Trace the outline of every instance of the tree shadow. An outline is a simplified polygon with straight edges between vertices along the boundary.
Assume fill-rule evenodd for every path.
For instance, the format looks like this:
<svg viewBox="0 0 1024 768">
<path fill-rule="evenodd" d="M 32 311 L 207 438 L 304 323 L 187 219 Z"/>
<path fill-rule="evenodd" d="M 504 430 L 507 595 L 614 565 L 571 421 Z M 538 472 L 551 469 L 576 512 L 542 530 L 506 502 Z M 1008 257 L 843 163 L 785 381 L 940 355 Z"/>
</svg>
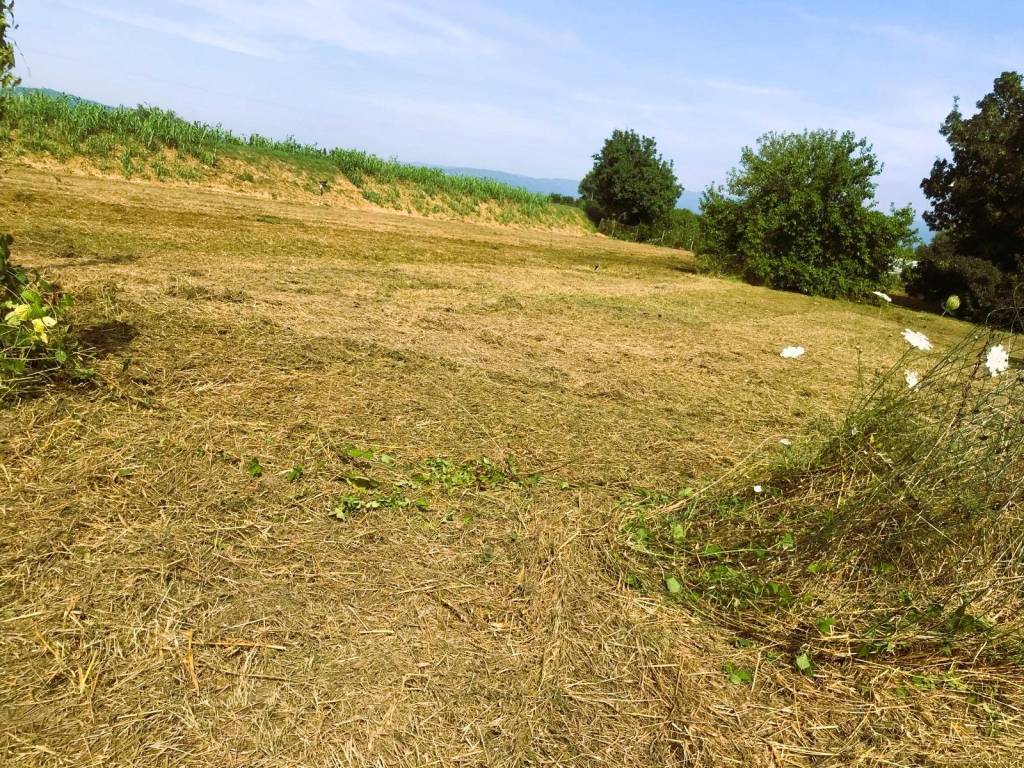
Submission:
<svg viewBox="0 0 1024 768">
<path fill-rule="evenodd" d="M 98 357 L 106 356 L 121 350 L 133 341 L 138 335 L 138 330 L 134 325 L 121 321 L 112 321 L 81 328 L 77 334 L 80 341 L 92 351 Z"/>
</svg>

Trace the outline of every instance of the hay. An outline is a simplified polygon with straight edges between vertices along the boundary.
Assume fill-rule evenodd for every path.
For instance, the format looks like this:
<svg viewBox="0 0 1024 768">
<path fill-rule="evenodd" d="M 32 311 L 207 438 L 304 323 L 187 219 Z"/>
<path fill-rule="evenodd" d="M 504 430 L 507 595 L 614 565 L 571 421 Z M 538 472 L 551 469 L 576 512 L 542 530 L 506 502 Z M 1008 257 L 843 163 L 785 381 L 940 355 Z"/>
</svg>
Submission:
<svg viewBox="0 0 1024 768">
<path fill-rule="evenodd" d="M 986 720 L 947 689 L 895 694 L 905 673 L 872 661 L 825 664 L 811 681 L 754 649 L 735 648 L 730 630 L 620 583 L 618 500 L 637 487 L 674 488 L 719 471 L 758 447 L 842 410 L 855 388 L 857 345 L 884 358 L 906 314 L 783 295 L 692 275 L 678 253 L 590 238 L 472 226 L 138 184 L 53 176 L 14 167 L 0 195 L 22 262 L 56 276 L 78 299 L 75 321 L 97 344 L 97 387 L 53 391 L 0 414 L 0 763 L 13 766 L 720 765 L 1010 765 L 1019 753 L 1019 686 L 1006 688 L 1001 720 Z M 419 489 L 429 508 L 374 509 L 341 522 L 327 517 L 353 472 L 398 489 L 431 457 L 489 457 L 542 479 Z M 395 456 L 394 464 L 354 463 L 338 448 L 359 445 Z M 777 358 L 777 349 L 794 339 L 810 350 L 798 367 Z M 755 669 L 753 685 L 732 685 L 722 671 L 727 662 Z M 933 317 L 917 325 L 937 339 L 957 334 L 958 324 Z M 304 476 L 292 483 L 282 474 L 298 463 Z M 259 478 L 245 471 L 254 457 L 265 470 Z"/>
</svg>

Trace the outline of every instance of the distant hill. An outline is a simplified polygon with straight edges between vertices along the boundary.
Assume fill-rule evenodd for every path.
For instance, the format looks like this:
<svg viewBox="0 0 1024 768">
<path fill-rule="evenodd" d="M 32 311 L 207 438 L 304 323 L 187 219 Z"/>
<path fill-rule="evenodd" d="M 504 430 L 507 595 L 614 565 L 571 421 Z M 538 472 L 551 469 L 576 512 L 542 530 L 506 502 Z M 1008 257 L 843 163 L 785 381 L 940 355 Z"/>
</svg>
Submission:
<svg viewBox="0 0 1024 768">
<path fill-rule="evenodd" d="M 502 171 L 464 167 L 438 166 L 432 166 L 449 174 L 491 179 L 534 192 L 544 194 L 556 194 L 578 196 L 579 180 L 563 178 L 541 178 L 509 173 Z M 678 207 L 687 208 L 694 211 L 699 211 L 700 193 L 686 190 L 679 200 Z"/>
<path fill-rule="evenodd" d="M 113 108 L 98 102 L 87 99 L 68 93 L 47 88 L 36 88 L 32 87 L 16 86 L 13 90 L 14 94 L 23 93 L 39 93 L 54 98 L 60 98 L 68 100 L 75 103 L 89 104 L 103 106 L 109 109 Z"/>
</svg>

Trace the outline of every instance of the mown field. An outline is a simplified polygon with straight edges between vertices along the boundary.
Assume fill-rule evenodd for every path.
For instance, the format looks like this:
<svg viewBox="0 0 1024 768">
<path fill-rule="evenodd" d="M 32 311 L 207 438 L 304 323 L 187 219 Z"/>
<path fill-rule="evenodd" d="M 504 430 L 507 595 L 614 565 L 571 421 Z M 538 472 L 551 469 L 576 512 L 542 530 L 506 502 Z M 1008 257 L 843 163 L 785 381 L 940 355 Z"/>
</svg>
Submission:
<svg viewBox="0 0 1024 768">
<path fill-rule="evenodd" d="M 794 668 L 792 647 L 752 641 L 656 588 L 636 588 L 626 525 L 639 499 L 703 486 L 754 457 L 775 456 L 817 423 L 841 417 L 859 388 L 904 353 L 900 331 L 909 326 L 947 345 L 967 330 L 963 323 L 894 306 L 867 306 L 780 293 L 698 274 L 689 254 L 583 235 L 447 221 L 221 190 L 91 177 L 16 164 L 4 170 L 0 202 L 18 261 L 59 280 L 76 298 L 74 323 L 95 356 L 93 384 L 49 389 L 0 412 L 0 763 L 7 765 L 428 766 L 890 766 L 1019 765 L 1022 685 L 1013 668 L 987 661 L 966 669 L 935 653 L 818 660 L 811 675 Z M 798 343 L 808 352 L 798 360 L 781 359 L 779 349 Z"/>
</svg>

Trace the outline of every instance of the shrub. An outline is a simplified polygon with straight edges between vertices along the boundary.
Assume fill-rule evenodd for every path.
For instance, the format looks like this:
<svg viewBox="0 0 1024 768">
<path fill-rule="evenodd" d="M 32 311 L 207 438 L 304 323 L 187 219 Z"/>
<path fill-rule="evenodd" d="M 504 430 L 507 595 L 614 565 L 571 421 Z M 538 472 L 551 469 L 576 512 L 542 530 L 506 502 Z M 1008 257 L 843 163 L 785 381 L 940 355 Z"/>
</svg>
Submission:
<svg viewBox="0 0 1024 768">
<path fill-rule="evenodd" d="M 950 238 L 944 233 L 940 233 L 931 244 L 919 247 L 916 254 L 916 265 L 910 271 L 910 278 L 907 284 L 907 291 L 937 305 L 941 305 L 949 295 L 959 296 L 961 303 L 956 315 L 968 320 L 984 322 L 995 307 L 1007 304 L 1012 294 L 1011 279 L 990 261 L 958 254 Z"/>
<path fill-rule="evenodd" d="M 731 172 L 726 187 L 709 187 L 702 199 L 701 250 L 717 268 L 770 287 L 832 297 L 861 295 L 884 285 L 894 264 L 907 252 L 916 238 L 912 225 L 913 211 L 909 206 L 884 213 L 875 209 L 874 180 L 882 168 L 869 143 L 849 132 L 817 131 L 798 134 L 767 134 L 759 139 L 756 148 L 743 148 L 740 166 Z"/>
<path fill-rule="evenodd" d="M 66 314 L 71 302 L 69 297 L 61 293 L 57 287 L 15 266 L 10 263 L 10 246 L 13 241 L 10 235 L 0 235 L 0 340 L 0 403 L 28 384 L 63 372 L 79 378 L 88 374 L 88 370 L 81 367 L 69 329 Z"/>
<path fill-rule="evenodd" d="M 621 225 L 613 219 L 602 220 L 598 228 L 601 233 L 619 239 L 635 242 L 645 242 L 668 247 L 693 251 L 698 248 L 700 236 L 700 215 L 687 209 L 675 209 L 666 217 L 653 223 L 633 226 Z"/>
<path fill-rule="evenodd" d="M 570 195 L 566 195 L 558 193 L 549 193 L 548 197 L 549 201 L 555 204 L 575 206 L 578 202 L 576 198 Z"/>
</svg>

